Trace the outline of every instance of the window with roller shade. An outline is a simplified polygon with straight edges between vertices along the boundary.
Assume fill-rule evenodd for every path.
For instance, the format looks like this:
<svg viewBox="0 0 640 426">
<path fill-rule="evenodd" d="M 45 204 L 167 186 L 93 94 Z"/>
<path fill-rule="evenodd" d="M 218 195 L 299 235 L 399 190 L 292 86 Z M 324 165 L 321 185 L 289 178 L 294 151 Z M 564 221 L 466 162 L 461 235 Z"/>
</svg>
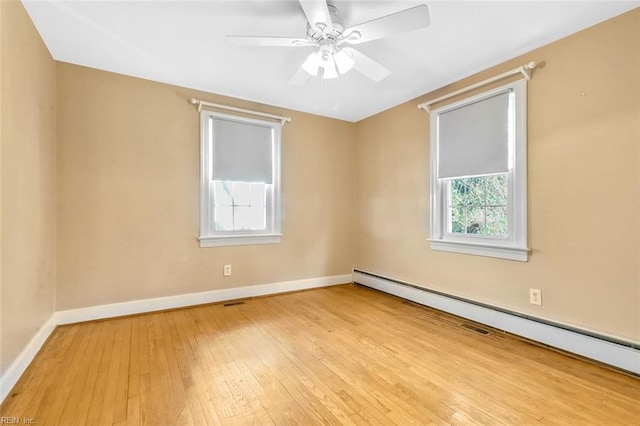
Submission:
<svg viewBox="0 0 640 426">
<path fill-rule="evenodd" d="M 431 203 L 430 220 L 430 243 L 432 249 L 526 261 L 528 257 L 526 223 L 526 82 L 521 80 L 433 110 L 430 116 L 431 171 L 430 196 Z"/>
<path fill-rule="evenodd" d="M 201 111 L 201 220 L 200 243 L 202 247 L 236 245 L 277 243 L 281 241 L 280 226 L 280 123 L 253 119 L 208 111 Z"/>
</svg>

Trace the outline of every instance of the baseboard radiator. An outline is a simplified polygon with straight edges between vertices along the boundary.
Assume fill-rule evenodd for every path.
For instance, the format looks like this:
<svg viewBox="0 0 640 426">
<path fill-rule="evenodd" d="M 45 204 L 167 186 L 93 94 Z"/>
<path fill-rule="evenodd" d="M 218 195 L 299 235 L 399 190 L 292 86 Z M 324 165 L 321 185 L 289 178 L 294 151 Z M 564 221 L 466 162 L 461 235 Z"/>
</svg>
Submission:
<svg viewBox="0 0 640 426">
<path fill-rule="evenodd" d="M 374 289 L 393 295 L 498 329 L 609 365 L 640 377 L 640 344 L 622 340 L 534 317 L 450 295 L 363 270 L 353 269 L 353 282 Z"/>
</svg>

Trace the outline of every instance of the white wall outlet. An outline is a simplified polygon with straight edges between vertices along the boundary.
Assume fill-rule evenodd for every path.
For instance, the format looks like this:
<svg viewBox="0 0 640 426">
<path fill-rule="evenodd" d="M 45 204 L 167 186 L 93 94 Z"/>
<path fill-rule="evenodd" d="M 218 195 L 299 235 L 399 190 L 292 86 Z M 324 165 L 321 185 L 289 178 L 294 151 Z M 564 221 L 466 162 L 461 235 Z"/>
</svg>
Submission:
<svg viewBox="0 0 640 426">
<path fill-rule="evenodd" d="M 530 288 L 530 303 L 536 305 L 542 305 L 542 292 L 540 289 L 536 289 Z"/>
<path fill-rule="evenodd" d="M 232 274 L 232 265 L 230 264 L 226 264 L 228 265 L 224 265 L 223 272 L 223 276 L 231 276 Z"/>
</svg>

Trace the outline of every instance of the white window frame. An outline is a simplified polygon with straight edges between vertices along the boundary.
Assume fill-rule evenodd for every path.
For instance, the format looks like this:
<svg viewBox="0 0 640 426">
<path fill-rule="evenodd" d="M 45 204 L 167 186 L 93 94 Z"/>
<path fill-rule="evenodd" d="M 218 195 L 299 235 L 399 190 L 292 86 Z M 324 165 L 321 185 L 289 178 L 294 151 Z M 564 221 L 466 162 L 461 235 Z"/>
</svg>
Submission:
<svg viewBox="0 0 640 426">
<path fill-rule="evenodd" d="M 281 227 L 281 190 L 280 186 L 281 138 L 281 123 L 216 112 L 203 109 L 200 114 L 201 160 L 200 208 L 200 247 L 212 247 L 280 243 L 282 238 Z M 271 186 L 272 190 L 267 190 L 267 208 L 266 217 L 267 231 L 242 230 L 234 231 L 216 231 L 215 227 L 214 210 L 213 157 L 213 142 L 209 129 L 209 123 L 210 117 L 221 118 L 237 122 L 272 127 L 274 136 L 273 151 L 273 182 Z"/>
<path fill-rule="evenodd" d="M 456 102 L 432 110 L 430 116 L 430 248 L 435 250 L 493 257 L 527 262 L 529 251 L 527 244 L 527 108 L 527 89 L 526 80 L 518 80 Z M 508 230 L 508 237 L 495 237 L 472 234 L 456 234 L 448 232 L 447 221 L 448 196 L 447 191 L 447 179 L 438 177 L 438 116 L 453 109 L 491 97 L 506 90 L 512 90 L 515 95 L 514 134 L 510 139 L 508 145 L 508 170 L 507 174 L 508 196 L 507 206 Z"/>
</svg>

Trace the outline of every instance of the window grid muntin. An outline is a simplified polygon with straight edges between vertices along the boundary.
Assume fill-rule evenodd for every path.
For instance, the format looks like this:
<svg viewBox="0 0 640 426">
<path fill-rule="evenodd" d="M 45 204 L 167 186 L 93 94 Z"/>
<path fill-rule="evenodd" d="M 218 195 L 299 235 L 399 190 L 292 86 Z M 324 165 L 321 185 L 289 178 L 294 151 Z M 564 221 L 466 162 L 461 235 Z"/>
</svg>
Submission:
<svg viewBox="0 0 640 426">
<path fill-rule="evenodd" d="M 214 228 L 216 232 L 253 231 L 264 231 L 268 229 L 267 213 L 269 209 L 267 201 L 269 192 L 272 192 L 272 184 L 267 184 L 263 182 L 220 181 L 214 180 L 213 214 Z M 251 216 L 249 217 L 249 227 L 236 227 L 236 216 L 239 208 L 249 208 L 250 216 L 252 208 L 262 208 L 263 212 L 262 222 L 263 226 L 259 228 L 251 226 Z M 231 207 L 231 229 L 218 226 L 217 213 L 223 207 Z M 236 193 L 236 189 L 241 187 L 240 185 L 249 185 L 248 203 L 241 203 L 236 200 L 241 197 Z M 263 188 L 261 196 L 262 200 L 254 204 L 254 197 L 252 194 L 253 189 L 259 186 Z M 229 204 L 224 200 L 220 200 L 219 191 L 216 190 L 222 185 L 231 200 Z"/>
<path fill-rule="evenodd" d="M 444 227 L 448 235 L 492 237 L 499 238 L 504 238 L 508 237 L 509 223 L 509 173 L 499 173 L 490 175 L 466 176 L 466 177 L 442 179 L 446 197 L 445 210 L 443 217 L 445 222 Z M 487 215 L 488 209 L 497 209 L 499 208 L 504 209 L 506 215 L 505 234 L 494 234 L 478 232 L 469 232 L 468 217 L 469 209 L 483 209 L 483 222 L 482 227 L 487 228 Z M 502 186 L 504 203 L 500 204 L 491 204 L 487 203 L 488 193 L 489 179 L 494 178 L 503 178 Z M 466 183 L 471 179 L 482 179 L 482 203 L 469 203 L 469 185 Z M 456 232 L 453 228 L 453 217 L 452 210 L 461 208 L 464 213 L 463 228 L 465 232 Z M 452 187 L 455 181 L 461 181 L 464 189 L 462 197 L 464 203 L 460 204 L 454 204 L 452 193 Z"/>
</svg>

